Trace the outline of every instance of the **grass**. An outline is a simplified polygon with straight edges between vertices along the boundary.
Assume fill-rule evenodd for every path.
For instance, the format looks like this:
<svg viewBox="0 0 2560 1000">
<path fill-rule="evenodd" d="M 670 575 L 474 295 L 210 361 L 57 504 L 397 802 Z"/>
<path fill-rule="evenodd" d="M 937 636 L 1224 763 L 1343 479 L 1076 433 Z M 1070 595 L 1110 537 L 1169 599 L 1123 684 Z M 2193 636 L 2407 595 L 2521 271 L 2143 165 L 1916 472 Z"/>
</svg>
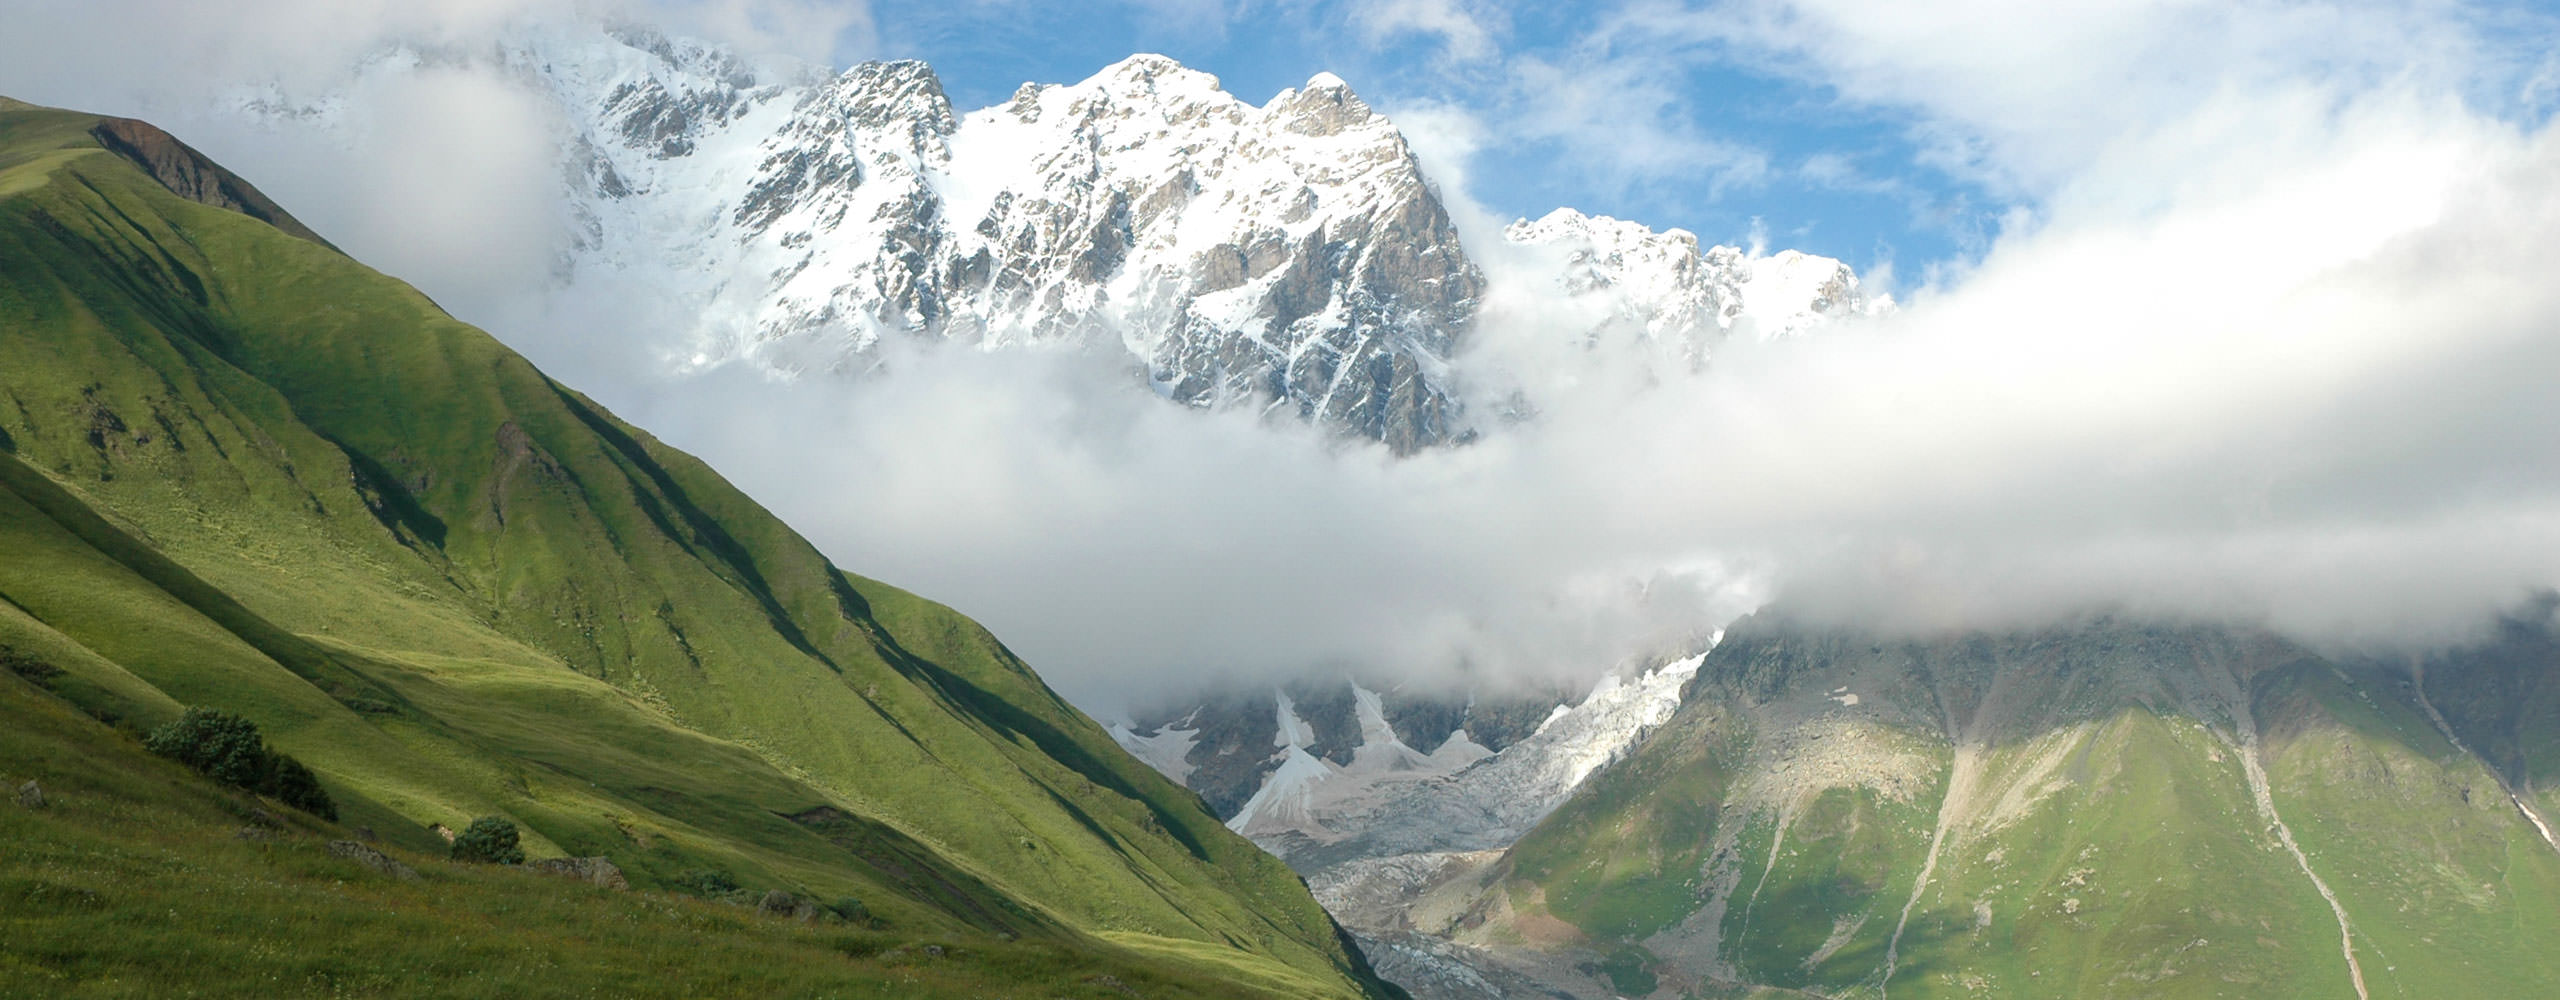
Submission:
<svg viewBox="0 0 2560 1000">
<path fill-rule="evenodd" d="M 0 834 L 12 847 L 0 860 L 0 997 L 429 996 L 471 997 L 745 995 L 927 997 L 1287 996 L 1155 961 L 1044 941 L 912 932 L 760 916 L 751 909 L 654 891 L 616 892 L 522 870 L 445 862 L 433 853 L 385 847 L 422 876 L 401 881 L 326 852 L 323 841 L 345 831 L 215 786 L 18 677 L 0 677 L 0 772 L 12 787 L 32 777 L 47 790 L 42 810 L 0 804 Z M 283 828 L 243 840 L 253 808 L 280 820 Z"/>
<path fill-rule="evenodd" d="M 2212 671 L 2232 672 L 2245 692 L 2277 810 L 2352 918 L 2366 983 L 2373 997 L 2538 996 L 2560 992 L 2560 973 L 2533 957 L 2560 937 L 2560 859 L 2514 811 L 2487 767 L 2441 738 L 2395 674 L 2338 663 L 2271 641 L 2209 630 L 2145 629 L 2097 624 L 2080 629 L 1939 643 L 1883 644 L 1789 633 L 1731 638 L 1706 665 L 1680 714 L 1591 782 L 1510 851 L 1504 891 L 1513 905 L 1570 923 L 1593 981 L 1633 996 L 1638 965 L 1683 990 L 1698 980 L 1696 940 L 1685 921 L 1722 899 L 1715 958 L 1745 981 L 1709 989 L 1788 988 L 1851 998 L 1877 995 L 1893 927 L 1910 895 L 1950 783 L 1950 743 L 1936 719 L 1988 711 L 1973 781 L 1900 939 L 1891 996 L 2331 997 L 2352 994 L 2332 912 L 2255 807 L 2227 716 L 2179 693 L 2208 691 Z M 1758 796 L 1732 802 L 1755 782 L 1753 706 L 1848 680 L 1932 762 L 1927 789 L 1908 803 L 1846 781 L 1818 782 L 1783 819 Z M 2533 689 L 2553 666 L 2550 658 L 2514 655 L 2458 679 L 2471 690 Z"/>
<path fill-rule="evenodd" d="M 1701 870 L 1707 862 L 1722 799 L 1738 761 L 1734 752 L 1742 747 L 1710 716 L 1694 715 L 1670 725 L 1655 738 L 1661 749 L 1628 760 L 1597 777 L 1517 844 L 1508 855 L 1516 877 L 1539 886 L 1547 908 L 1559 917 L 1603 938 L 1635 942 L 1686 917 L 1701 905 Z"/>
<path fill-rule="evenodd" d="M 2550 888 L 2560 884 L 2560 856 L 2522 823 L 2487 768 L 2438 737 L 2432 723 L 2388 681 L 2309 665 L 2265 677 L 2258 688 L 2260 715 L 2267 719 L 2268 769 L 2276 800 L 2304 851 L 2355 920 L 2359 953 L 2369 991 L 2375 997 L 2537 996 L 2553 989 L 2549 965 L 2515 960 L 2560 940 L 2560 903 Z"/>
<path fill-rule="evenodd" d="M 514 818 L 534 856 L 609 854 L 643 886 L 666 885 L 689 869 L 726 869 L 752 887 L 861 899 L 887 924 L 915 933 L 1008 934 L 1075 949 L 1154 939 L 1154 960 L 1303 983 L 1312 996 L 1386 993 L 1291 872 L 1218 824 L 1194 796 L 1127 756 L 991 636 L 951 610 L 842 570 L 707 467 L 620 421 L 397 281 L 247 217 L 180 199 L 86 137 L 93 118 L 15 104 L 0 109 L 0 438 L 0 642 L 39 650 L 65 671 L 58 690 L 90 709 L 145 726 L 197 704 L 240 713 L 318 774 L 349 816 L 403 847 L 434 848 L 429 828 L 493 814 Z"/>
</svg>

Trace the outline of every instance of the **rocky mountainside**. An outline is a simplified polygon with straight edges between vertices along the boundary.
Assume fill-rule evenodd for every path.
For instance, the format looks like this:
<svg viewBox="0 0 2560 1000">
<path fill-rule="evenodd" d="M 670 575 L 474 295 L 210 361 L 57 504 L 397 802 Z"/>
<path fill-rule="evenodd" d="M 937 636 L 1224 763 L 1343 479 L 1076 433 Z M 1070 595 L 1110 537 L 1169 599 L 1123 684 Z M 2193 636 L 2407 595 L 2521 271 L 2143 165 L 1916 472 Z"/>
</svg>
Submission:
<svg viewBox="0 0 2560 1000">
<path fill-rule="evenodd" d="M 1371 691 L 1358 683 L 1290 685 L 1260 697 L 1229 696 L 1145 716 L 1150 723 L 1114 725 L 1112 734 L 1141 759 L 1199 791 L 1234 828 L 1304 873 L 1323 904 L 1354 926 L 1362 948 L 1392 982 L 1433 995 L 1487 997 L 1547 992 L 1547 987 L 1447 943 L 1413 936 L 1410 911 L 1453 865 L 1477 868 L 1495 858 L 1679 708 L 1682 691 L 1706 655 L 1702 653 L 1646 669 L 1612 672 L 1577 700 L 1562 694 L 1517 693 L 1505 698 L 1424 697 Z"/>
<path fill-rule="evenodd" d="M 1694 235 L 1683 230 L 1655 231 L 1639 223 L 1560 208 L 1537 220 L 1521 220 L 1505 228 L 1505 238 L 1516 244 L 1559 250 L 1564 255 L 1554 281 L 1558 293 L 1598 309 L 1600 316 L 1584 336 L 1596 345 L 1630 341 L 1657 349 L 1691 365 L 1703 364 L 1721 341 L 1731 337 L 1762 341 L 1794 336 L 1837 318 L 1881 312 L 1890 304 L 1861 290 L 1855 274 L 1842 262 L 1789 250 L 1760 256 L 1732 246 L 1701 247 Z"/>
<path fill-rule="evenodd" d="M 701 463 L 635 429 L 401 283 L 321 243 L 245 182 L 151 126 L 0 101 L 0 555 L 0 661 L 93 717 L 148 729 L 199 705 L 238 714 L 317 775 L 343 820 L 402 850 L 433 851 L 479 815 L 512 817 L 532 858 L 608 856 L 637 888 L 702 894 L 710 884 L 848 904 L 870 926 L 1006 954 L 1095 955 L 1220 986 L 1214 995 L 1390 997 L 1289 869 L 1228 830 L 1191 795 L 1127 755 L 992 636 L 955 611 L 841 569 Z M 76 773 L 60 748 L 5 761 L 14 773 Z M 268 937 L 240 939 L 218 953 L 309 953 Z M 325 907 L 306 900 L 287 922 L 300 939 Z M 40 908 L 32 918 L 83 920 L 83 909 Z"/>
<path fill-rule="evenodd" d="M 1558 692 L 1517 692 L 1504 696 L 1428 696 L 1370 690 L 1356 681 L 1290 684 L 1257 696 L 1230 695 L 1142 715 L 1143 722 L 1114 725 L 1111 732 L 1131 753 L 1199 792 L 1230 825 L 1312 877 L 1346 862 L 1430 852 L 1505 848 L 1567 797 L 1584 778 L 1621 754 L 1678 708 L 1680 690 L 1700 660 L 1695 656 L 1640 670 L 1610 672 L 1580 697 Z"/>
<path fill-rule="evenodd" d="M 969 112 L 953 107 L 930 68 L 918 62 L 863 63 L 832 76 L 808 67 L 760 70 L 722 50 L 630 27 L 530 32 L 494 58 L 560 109 L 576 243 L 560 264 L 564 282 L 604 273 L 637 278 L 673 297 L 670 310 L 699 319 L 676 365 L 703 366 L 740 358 L 787 373 L 861 368 L 881 335 L 923 335 L 995 348 L 1038 341 L 1119 345 L 1160 395 L 1187 405 L 1269 405 L 1408 451 L 1466 435 L 1460 362 L 1489 285 L 1420 160 L 1395 126 L 1329 73 L 1254 105 L 1221 89 L 1217 78 L 1154 55 L 1132 56 L 1075 85 L 1026 84 L 1005 104 Z M 1788 253 L 1762 257 L 1630 223 L 1563 212 L 1512 227 L 1508 239 L 1554 249 L 1555 273 L 1526 276 L 1547 295 L 1590 300 L 1594 343 L 1631 330 L 1698 362 L 1725 336 L 1782 336 L 1831 317 L 1881 309 L 1840 262 Z M 325 119 L 345 112 L 340 102 L 267 93 L 241 103 L 250 114 Z M 419 51 L 377 61 L 370 73 L 493 58 L 486 53 Z"/>
<path fill-rule="evenodd" d="M 1316 885 L 1336 914 L 1375 942 L 1382 969 L 1425 996 L 1492 996 L 1523 988 L 1591 998 L 1773 989 L 1825 996 L 2528 996 L 2560 988 L 2547 964 L 2517 961 L 2560 933 L 2560 854 L 2542 818 L 2551 806 L 2536 777 L 2560 734 L 2550 695 L 2560 667 L 2548 605 L 2510 622 L 2495 643 L 2412 662 L 2340 659 L 2246 630 L 2098 620 L 2028 632 L 1914 640 L 1795 625 L 1768 611 L 1738 625 L 1689 680 L 1679 711 L 1507 851 L 1417 858 Z"/>
</svg>

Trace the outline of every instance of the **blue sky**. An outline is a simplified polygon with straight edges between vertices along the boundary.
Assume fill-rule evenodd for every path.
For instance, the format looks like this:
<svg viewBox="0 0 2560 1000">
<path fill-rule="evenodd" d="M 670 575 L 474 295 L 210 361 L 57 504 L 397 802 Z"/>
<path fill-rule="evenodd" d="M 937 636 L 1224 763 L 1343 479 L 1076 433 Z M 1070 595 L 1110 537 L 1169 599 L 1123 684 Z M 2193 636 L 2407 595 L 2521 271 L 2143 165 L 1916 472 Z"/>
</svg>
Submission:
<svg viewBox="0 0 2560 1000">
<path fill-rule="evenodd" d="M 1560 206 L 1694 231 L 1707 241 L 1797 249 L 1840 258 L 1871 274 L 1885 264 L 1906 277 L 1978 255 L 2010 202 L 1978 178 L 1937 166 L 1910 111 L 1847 99 L 1811 77 L 1730 42 L 1629 25 L 1625 8 L 1563 3 L 1510 10 L 1452 0 L 1418 2 L 1017 4 L 974 0 L 878 0 L 870 10 L 876 37 L 840 50 L 838 58 L 914 57 L 933 64 L 957 105 L 969 110 L 1002 101 L 1023 81 L 1073 82 L 1136 51 L 1159 52 L 1219 76 L 1228 90 L 1256 103 L 1321 71 L 1335 71 L 1372 104 L 1397 117 L 1428 155 L 1464 161 L 1430 165 L 1444 184 L 1461 175 L 1468 195 L 1499 215 L 1534 217 Z"/>
</svg>

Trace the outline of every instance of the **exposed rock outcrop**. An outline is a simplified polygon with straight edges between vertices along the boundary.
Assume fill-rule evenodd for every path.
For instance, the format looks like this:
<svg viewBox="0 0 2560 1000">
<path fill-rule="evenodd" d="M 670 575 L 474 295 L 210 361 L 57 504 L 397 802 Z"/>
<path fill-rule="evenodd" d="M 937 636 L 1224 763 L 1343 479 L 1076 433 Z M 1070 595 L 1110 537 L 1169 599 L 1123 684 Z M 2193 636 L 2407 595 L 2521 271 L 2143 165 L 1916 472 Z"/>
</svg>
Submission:
<svg viewBox="0 0 2560 1000">
<path fill-rule="evenodd" d="M 569 857 L 540 859 L 528 863 L 527 867 L 538 872 L 568 877 L 613 890 L 628 890 L 629 884 L 623 872 L 609 858 L 600 857 Z"/>
<path fill-rule="evenodd" d="M 404 881 L 417 879 L 419 875 L 415 869 L 371 847 L 352 840 L 332 840 L 327 845 L 327 850 L 333 856 L 353 861 L 366 868 Z"/>
</svg>

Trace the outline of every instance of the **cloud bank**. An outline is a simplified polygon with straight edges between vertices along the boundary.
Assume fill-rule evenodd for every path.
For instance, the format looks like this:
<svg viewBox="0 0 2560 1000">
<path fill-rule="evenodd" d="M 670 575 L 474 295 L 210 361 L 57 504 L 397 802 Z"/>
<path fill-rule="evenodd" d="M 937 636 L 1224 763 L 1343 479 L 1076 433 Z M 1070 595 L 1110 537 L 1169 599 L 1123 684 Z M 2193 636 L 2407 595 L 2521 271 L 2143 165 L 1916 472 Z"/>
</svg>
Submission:
<svg viewBox="0 0 2560 1000">
<path fill-rule="evenodd" d="M 1585 308 L 1543 293 L 1537 261 L 1500 245 L 1453 168 L 1438 177 L 1495 289 L 1457 364 L 1484 416 L 1515 388 L 1537 405 L 1534 420 L 1495 425 L 1475 444 L 1402 459 L 1244 408 L 1200 413 L 1166 405 L 1141 390 L 1116 346 L 995 352 L 892 342 L 869 374 L 779 382 L 737 367 L 677 378 L 658 360 L 680 345 L 646 288 L 555 287 L 549 273 L 564 231 L 546 107 L 505 78 L 467 65 L 421 71 L 348 98 L 379 127 L 352 144 L 206 122 L 205 146 L 361 257 L 411 280 L 640 424 L 707 459 L 848 566 L 942 599 L 983 620 L 1074 698 L 1099 707 L 1205 679 L 1353 669 L 1426 681 L 1570 678 L 1681 647 L 1767 599 L 1847 622 L 1917 629 L 2019 625 L 2101 609 L 2264 625 L 2323 643 L 2410 647 L 2459 639 L 2534 588 L 2560 584 L 2560 432 L 2560 143 L 2547 119 L 2549 28 L 2526 15 L 2445 6 L 2118 4 L 2064 17 L 2036 5 L 1975 4 L 1928 20 L 1817 3 L 1746 2 L 1699 8 L 1635 2 L 1593 27 L 1822 82 L 1847 106 L 1911 114 L 1929 156 L 2016 198 L 2008 223 L 1979 256 L 1936 269 L 1894 315 L 1776 344 L 1731 344 L 1694 374 L 1638 351 L 1590 351 L 1574 341 Z M 135 99 L 57 59 L 0 71 L 0 91 L 110 111 L 182 106 L 190 72 L 329 73 L 357 42 L 323 36 L 309 60 L 283 45 L 206 55 Z M 1504 20 L 1478 4 L 1378 6 L 1375 33 L 1434 33 L 1458 59 L 1498 59 Z M 1414 108 L 1426 156 L 1463 166 L 1485 120 L 1475 108 Z M 423 29 L 391 6 L 345 39 L 502 30 L 514 8 L 459 8 Z"/>
</svg>

